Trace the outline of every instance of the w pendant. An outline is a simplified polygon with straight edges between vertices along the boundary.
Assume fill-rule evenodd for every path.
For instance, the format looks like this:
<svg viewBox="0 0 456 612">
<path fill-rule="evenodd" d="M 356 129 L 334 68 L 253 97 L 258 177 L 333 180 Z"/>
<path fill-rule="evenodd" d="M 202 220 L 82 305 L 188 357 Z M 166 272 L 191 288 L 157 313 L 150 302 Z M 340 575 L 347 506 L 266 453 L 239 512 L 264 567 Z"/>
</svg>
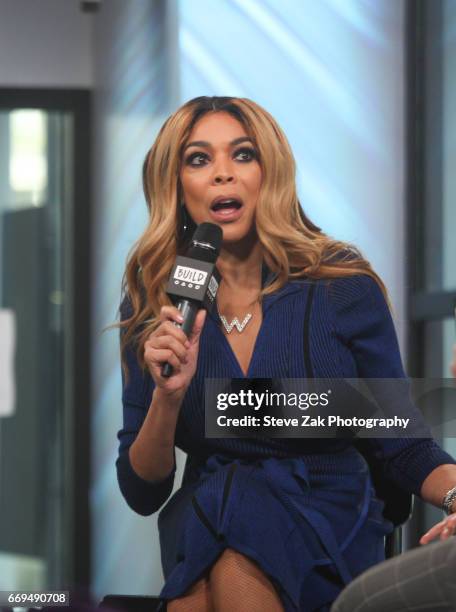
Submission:
<svg viewBox="0 0 456 612">
<path fill-rule="evenodd" d="M 236 316 L 229 324 L 226 319 L 223 315 L 219 315 L 221 320 L 221 322 L 229 335 L 235 326 L 237 330 L 240 334 L 241 333 L 252 317 L 252 313 L 248 313 L 245 317 L 241 324 Z"/>
</svg>

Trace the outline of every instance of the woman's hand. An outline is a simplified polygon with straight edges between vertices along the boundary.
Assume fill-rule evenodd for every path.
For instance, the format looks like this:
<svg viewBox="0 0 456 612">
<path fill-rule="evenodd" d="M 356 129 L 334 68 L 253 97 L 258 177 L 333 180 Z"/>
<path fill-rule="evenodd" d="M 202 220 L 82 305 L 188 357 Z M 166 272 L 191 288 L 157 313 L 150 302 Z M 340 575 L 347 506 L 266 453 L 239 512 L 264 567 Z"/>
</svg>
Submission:
<svg viewBox="0 0 456 612">
<path fill-rule="evenodd" d="M 447 539 L 451 536 L 456 534 L 456 513 L 453 513 L 440 522 L 433 526 L 427 533 L 422 536 L 420 540 L 420 544 L 425 544 L 439 536 L 442 541 Z M 454 506 L 451 507 L 454 509 Z M 456 547 L 456 540 L 455 545 Z"/>
<path fill-rule="evenodd" d="M 196 371 L 200 335 L 205 322 L 206 310 L 200 310 L 197 314 L 191 336 L 188 338 L 180 328 L 172 322 L 182 323 L 182 318 L 178 309 L 172 306 L 162 306 L 160 313 L 161 324 L 150 335 L 144 345 L 144 359 L 157 388 L 161 389 L 166 395 L 175 396 L 184 395 Z M 166 361 L 173 367 L 173 375 L 167 379 L 161 376 L 161 368 Z"/>
</svg>

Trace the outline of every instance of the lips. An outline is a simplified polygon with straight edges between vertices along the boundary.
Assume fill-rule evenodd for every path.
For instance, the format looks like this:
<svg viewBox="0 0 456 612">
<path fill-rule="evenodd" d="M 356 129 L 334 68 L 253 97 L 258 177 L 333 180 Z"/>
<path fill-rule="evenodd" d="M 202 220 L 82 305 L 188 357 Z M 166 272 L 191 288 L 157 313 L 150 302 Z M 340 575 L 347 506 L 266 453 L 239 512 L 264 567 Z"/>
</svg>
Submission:
<svg viewBox="0 0 456 612">
<path fill-rule="evenodd" d="M 211 210 L 215 212 L 225 209 L 235 209 L 237 210 L 241 208 L 243 204 L 241 199 L 235 195 L 228 195 L 226 196 L 220 196 L 214 199 L 211 204 Z"/>
<path fill-rule="evenodd" d="M 239 219 L 242 215 L 244 203 L 238 195 L 234 194 L 227 194 L 213 199 L 211 203 L 210 213 L 213 220 L 219 223 L 230 223 Z"/>
<path fill-rule="evenodd" d="M 243 200 L 236 195 L 229 195 L 219 196 L 212 201 L 210 208 L 210 213 L 214 221 L 221 223 L 237 221 L 242 216 L 243 210 Z"/>
</svg>

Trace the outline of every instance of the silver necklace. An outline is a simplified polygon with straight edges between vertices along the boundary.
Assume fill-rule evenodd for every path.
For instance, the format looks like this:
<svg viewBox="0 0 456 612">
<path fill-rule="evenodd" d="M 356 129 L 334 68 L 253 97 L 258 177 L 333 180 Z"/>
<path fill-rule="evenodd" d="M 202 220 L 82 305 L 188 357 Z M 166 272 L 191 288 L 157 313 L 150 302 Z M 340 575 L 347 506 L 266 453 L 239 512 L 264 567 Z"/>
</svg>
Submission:
<svg viewBox="0 0 456 612">
<path fill-rule="evenodd" d="M 243 333 L 242 332 L 252 317 L 252 313 L 247 313 L 244 319 L 241 323 L 236 316 L 229 324 L 224 315 L 219 315 L 222 323 L 227 333 L 230 334 L 235 326 L 239 333 Z"/>
</svg>

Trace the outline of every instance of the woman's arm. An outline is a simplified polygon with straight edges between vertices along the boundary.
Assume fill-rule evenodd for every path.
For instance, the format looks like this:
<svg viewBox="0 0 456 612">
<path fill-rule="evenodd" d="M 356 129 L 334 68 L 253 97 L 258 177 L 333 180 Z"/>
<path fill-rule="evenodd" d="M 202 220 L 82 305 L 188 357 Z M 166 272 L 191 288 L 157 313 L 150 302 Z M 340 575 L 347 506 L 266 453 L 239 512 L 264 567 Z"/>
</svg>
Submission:
<svg viewBox="0 0 456 612">
<path fill-rule="evenodd" d="M 163 393 L 160 388 L 156 388 L 153 395 L 152 401 L 143 424 L 135 440 L 128 451 L 132 469 L 143 479 L 150 482 L 157 482 L 165 480 L 175 468 L 174 453 L 174 440 L 177 421 L 183 397 L 179 396 L 171 397 Z"/>
<path fill-rule="evenodd" d="M 449 464 L 445 464 L 437 467 L 430 473 L 424 481 L 421 488 L 420 495 L 424 500 L 436 506 L 441 508 L 444 497 L 449 490 L 456 486 L 456 465 Z M 452 505 L 451 511 L 456 513 L 456 500 Z"/>
<path fill-rule="evenodd" d="M 447 492 L 456 486 L 456 466 L 448 464 L 439 466 L 431 472 L 424 482 L 421 491 L 421 496 L 427 501 L 437 506 L 442 506 L 442 501 Z M 450 506 L 451 514 L 435 525 L 426 533 L 420 538 L 420 544 L 426 544 L 438 536 L 442 541 L 447 539 L 456 533 L 456 499 Z"/>
<path fill-rule="evenodd" d="M 122 396 L 124 420 L 122 430 L 117 434 L 120 441 L 119 456 L 116 463 L 119 486 L 124 497 L 131 508 L 142 515 L 148 515 L 158 510 L 170 495 L 173 487 L 176 467 L 175 460 L 175 434 L 180 408 L 187 389 L 195 373 L 198 353 L 199 339 L 205 319 L 205 311 L 200 311 L 197 315 L 192 333 L 188 340 L 183 332 L 171 322 L 179 320 L 180 314 L 175 307 L 163 306 L 160 314 L 161 324 L 149 337 L 144 346 L 144 358 L 149 372 L 143 372 L 138 363 L 135 347 L 128 346 L 124 352 L 129 375 L 128 384 L 124 376 Z M 161 366 L 167 360 L 174 368 L 173 376 L 166 378 L 161 377 Z M 128 315 L 128 302 L 124 302 L 121 308 L 121 318 L 125 319 Z"/>
<path fill-rule="evenodd" d="M 421 491 L 422 497 L 431 503 L 438 504 L 439 500 L 438 491 L 443 492 L 440 502 L 449 490 L 453 488 L 454 483 L 456 483 L 456 466 L 449 464 L 445 464 L 433 470 L 424 482 Z M 441 540 L 447 539 L 456 532 L 456 499 L 450 506 L 451 515 L 431 528 L 427 533 L 422 536 L 420 543 L 424 545 L 439 535 Z M 453 348 L 453 360 L 451 366 L 452 375 L 456 378 L 456 344 Z"/>
<path fill-rule="evenodd" d="M 123 427 L 118 433 L 119 445 L 119 453 L 116 463 L 117 477 L 120 490 L 128 505 L 137 513 L 146 516 L 158 511 L 172 492 L 175 472 L 174 439 L 176 424 L 180 405 L 169 406 L 168 402 L 163 401 L 150 375 L 143 373 L 139 366 L 134 349 L 129 346 L 124 353 L 129 371 L 128 385 L 123 377 L 122 401 L 123 405 Z"/>
<path fill-rule="evenodd" d="M 394 326 L 389 309 L 381 290 L 376 281 L 365 274 L 331 281 L 328 289 L 330 310 L 336 335 L 352 352 L 359 378 L 390 379 L 405 377 Z M 383 476 L 407 492 L 421 495 L 424 482 L 436 470 L 446 465 L 456 468 L 454 459 L 433 440 L 429 433 L 428 438 L 372 438 L 366 439 L 371 460 L 382 465 Z M 404 403 L 399 406 L 401 413 L 409 403 L 412 412 L 417 410 L 404 394 Z M 440 505 L 446 491 L 441 495 L 441 488 L 432 494 L 434 500 L 441 496 L 437 505 Z M 432 487 L 438 482 L 430 480 Z M 447 490 L 456 484 L 454 481 Z"/>
</svg>

